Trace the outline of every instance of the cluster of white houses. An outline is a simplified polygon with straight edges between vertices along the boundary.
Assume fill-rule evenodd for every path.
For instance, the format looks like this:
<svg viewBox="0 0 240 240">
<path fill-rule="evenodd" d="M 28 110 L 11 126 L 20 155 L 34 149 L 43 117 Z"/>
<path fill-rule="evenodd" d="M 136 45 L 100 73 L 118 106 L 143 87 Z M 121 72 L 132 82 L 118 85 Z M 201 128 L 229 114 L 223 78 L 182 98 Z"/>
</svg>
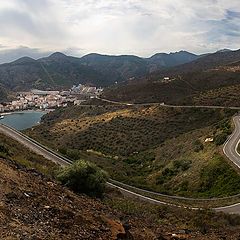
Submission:
<svg viewBox="0 0 240 240">
<path fill-rule="evenodd" d="M 12 101 L 8 103 L 2 104 L 0 106 L 0 112 L 13 111 L 29 109 L 34 108 L 42 109 L 53 108 L 57 107 L 66 106 L 68 102 L 74 102 L 74 98 L 68 98 L 64 96 L 62 96 L 57 93 L 52 94 L 52 93 L 41 93 L 36 94 L 36 93 L 29 92 L 27 93 L 20 93 L 17 97 L 17 99 Z"/>
<path fill-rule="evenodd" d="M 70 90 L 70 93 L 73 94 L 79 94 L 89 96 L 89 95 L 94 96 L 100 94 L 103 90 L 103 88 L 99 88 L 91 86 L 84 86 L 86 85 L 79 84 L 78 86 L 74 85 Z"/>
<path fill-rule="evenodd" d="M 58 107 L 66 107 L 68 103 L 77 104 L 77 105 L 87 98 L 94 97 L 98 95 L 102 92 L 102 89 L 97 89 L 99 88 L 85 86 L 80 84 L 79 86 L 74 86 L 68 91 L 51 91 L 33 90 L 29 92 L 24 92 L 18 93 L 16 100 L 6 103 L 0 105 L 0 112 L 16 111 L 21 110 L 37 108 L 40 109 L 52 109 Z"/>
</svg>

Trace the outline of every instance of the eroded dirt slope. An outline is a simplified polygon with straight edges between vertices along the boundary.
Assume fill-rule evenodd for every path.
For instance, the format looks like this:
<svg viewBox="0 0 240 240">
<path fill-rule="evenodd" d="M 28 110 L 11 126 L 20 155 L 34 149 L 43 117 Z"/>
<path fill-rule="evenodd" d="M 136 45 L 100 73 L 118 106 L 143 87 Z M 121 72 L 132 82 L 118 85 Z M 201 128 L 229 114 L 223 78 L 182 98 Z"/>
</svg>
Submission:
<svg viewBox="0 0 240 240">
<path fill-rule="evenodd" d="M 77 196 L 68 190 L 48 179 L 34 170 L 28 170 L 6 159 L 0 159 L 0 230 L 0 239 L 67 239 L 116 239 L 117 234 L 124 231 L 121 225 L 108 208 L 96 200 L 91 199 L 85 196 Z"/>
</svg>

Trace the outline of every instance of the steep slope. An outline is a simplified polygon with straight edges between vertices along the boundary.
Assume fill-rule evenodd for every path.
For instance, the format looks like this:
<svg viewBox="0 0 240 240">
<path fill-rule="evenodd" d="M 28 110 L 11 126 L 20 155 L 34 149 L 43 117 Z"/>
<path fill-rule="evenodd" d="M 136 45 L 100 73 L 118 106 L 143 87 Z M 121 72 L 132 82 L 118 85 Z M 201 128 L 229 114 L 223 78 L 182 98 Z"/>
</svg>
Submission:
<svg viewBox="0 0 240 240">
<path fill-rule="evenodd" d="M 7 93 L 5 89 L 5 87 L 4 89 L 1 85 L 0 87 L 0 103 L 2 101 L 6 101 L 7 99 Z"/>
<path fill-rule="evenodd" d="M 151 72 L 162 69 L 167 68 L 193 61 L 199 58 L 200 56 L 184 51 L 168 54 L 164 53 L 158 53 L 149 58 L 142 58 L 135 56 L 128 55 L 116 56 L 111 56 L 96 54 L 90 54 L 85 56 L 81 58 L 81 62 L 85 65 L 93 67 L 94 69 L 110 76 L 117 81 L 121 82 L 122 81 L 134 77 L 140 77 L 145 75 Z"/>
<path fill-rule="evenodd" d="M 147 60 L 143 59 L 139 57 L 128 55 L 130 56 L 111 56 L 95 54 L 90 54 L 85 56 L 80 59 L 81 63 L 87 66 L 89 66 L 107 76 L 113 80 L 115 82 L 121 82 L 125 80 L 127 80 L 132 77 L 137 77 L 146 75 L 148 72 L 147 64 Z"/>
<path fill-rule="evenodd" d="M 236 62 L 240 60 L 240 50 L 235 50 L 237 51 L 219 51 L 215 53 L 211 54 L 208 54 L 194 61 L 184 64 L 180 66 L 177 66 L 168 71 L 159 72 L 160 75 L 168 73 L 173 74 L 179 74 L 191 72 L 195 72 L 204 71 L 208 69 L 211 69 L 216 67 L 230 64 Z"/>
<path fill-rule="evenodd" d="M 78 61 L 78 59 L 72 58 L 59 53 L 55 53 L 49 57 L 37 60 L 31 59 L 25 57 L 11 63 L 7 64 L 0 65 L 0 83 L 7 88 L 15 91 L 20 90 L 27 90 L 31 88 L 41 88 L 45 89 L 48 88 L 65 87 L 69 87 L 74 84 L 83 83 L 91 83 L 93 78 L 96 85 L 102 84 L 106 84 L 105 79 L 103 76 L 92 69 L 86 66 L 81 65 Z"/>
<path fill-rule="evenodd" d="M 57 87 L 62 86 L 62 87 L 66 86 L 70 87 L 74 84 L 80 84 L 78 83 L 87 84 L 92 84 L 98 86 L 103 86 L 110 85 L 109 78 L 95 70 L 90 67 L 82 65 L 78 58 L 70 57 L 65 55 L 61 53 L 54 53 L 48 57 L 37 60 L 43 70 L 48 78 L 48 82 L 45 84 L 49 87 L 53 86 Z"/>
<path fill-rule="evenodd" d="M 116 233 L 124 231 L 120 223 L 112 218 L 107 216 L 108 210 L 103 204 L 84 196 L 78 196 L 45 177 L 41 174 L 35 171 L 30 171 L 8 160 L 0 159 L 0 183 L 1 187 L 0 194 L 1 197 L 0 222 L 1 231 L 0 236 L 1 239 L 80 239 L 116 239 Z"/>
<path fill-rule="evenodd" d="M 32 82 L 41 79 L 42 73 L 38 63 L 33 59 L 27 58 L 22 58 L 18 60 L 9 64 L 6 64 L 0 65 L 0 81 L 2 85 L 8 89 L 13 89 L 24 88 L 24 86 L 27 86 L 32 85 Z"/>
<path fill-rule="evenodd" d="M 240 50 L 232 52 L 230 51 L 224 52 L 220 52 L 203 57 L 195 61 L 171 69 L 171 70 L 154 73 L 147 79 L 141 79 L 141 81 L 133 81 L 125 85 L 119 85 L 106 90 L 103 96 L 106 98 L 113 100 L 135 102 L 164 102 L 168 104 L 192 104 L 194 103 L 193 99 L 199 99 L 200 95 L 205 97 L 209 94 L 217 96 L 222 95 L 211 93 L 216 92 L 221 93 L 221 90 L 232 86 L 233 92 L 228 92 L 223 90 L 223 95 L 220 97 L 225 99 L 224 101 L 218 98 L 212 98 L 207 104 L 213 105 L 217 105 L 221 104 L 226 106 L 230 106 L 229 103 L 234 104 L 231 106 L 239 106 L 239 101 L 235 96 L 240 83 L 240 74 L 239 76 L 240 68 Z M 170 78 L 165 82 L 164 77 Z M 201 101 L 197 103 L 201 105 Z M 202 103 L 206 103 L 204 100 Z"/>
<path fill-rule="evenodd" d="M 105 204 L 101 201 L 92 199 L 82 195 L 77 195 L 71 192 L 50 179 L 45 178 L 42 174 L 34 170 L 28 170 L 17 164 L 9 160 L 0 158 L 0 183 L 1 187 L 0 192 L 1 199 L 0 218 L 0 225 L 1 229 L 0 236 L 2 240 L 38 239 L 47 240 L 82 240 L 86 239 L 93 240 L 113 240 L 134 239 L 143 240 L 162 239 L 171 240 L 173 234 L 181 239 L 187 239 L 206 240 L 208 239 L 217 240 L 222 238 L 222 236 L 231 235 L 236 240 L 239 235 L 239 217 L 204 211 L 200 212 L 166 207 L 157 207 L 137 202 L 136 201 L 123 198 L 119 193 L 111 193 L 112 197 L 105 200 Z M 126 236 L 124 227 L 131 230 Z M 216 219 L 218 223 L 216 226 Z"/>
</svg>

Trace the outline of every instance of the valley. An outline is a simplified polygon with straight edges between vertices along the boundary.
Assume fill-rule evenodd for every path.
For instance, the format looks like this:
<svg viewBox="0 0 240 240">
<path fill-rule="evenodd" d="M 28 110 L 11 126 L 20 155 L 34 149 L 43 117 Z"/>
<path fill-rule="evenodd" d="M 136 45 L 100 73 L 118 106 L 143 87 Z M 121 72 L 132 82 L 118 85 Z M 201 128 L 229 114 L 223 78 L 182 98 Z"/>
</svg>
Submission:
<svg viewBox="0 0 240 240">
<path fill-rule="evenodd" d="M 48 89 L 58 89 L 57 97 L 61 95 L 61 104 L 43 116 L 40 124 L 22 131 L 34 140 L 30 143 L 13 132 L 11 134 L 2 126 L 0 155 L 7 165 L 1 167 L 7 171 L 16 165 L 19 170 L 28 173 L 27 178 L 34 180 L 31 175 L 40 176 L 43 181 L 53 181 L 58 192 L 65 194 L 56 180 L 60 165 L 66 165 L 83 160 L 96 165 L 107 172 L 110 178 L 106 185 L 106 189 L 100 202 L 80 194 L 72 198 L 70 203 L 66 201 L 63 205 L 57 207 L 62 214 L 56 215 L 59 223 L 64 209 L 72 209 L 73 199 L 81 202 L 73 204 L 89 204 L 88 217 L 96 213 L 95 206 L 101 210 L 101 216 L 77 231 L 63 228 L 59 236 L 71 239 L 76 235 L 88 234 L 87 236 L 118 239 L 117 234 L 138 239 L 153 239 L 160 236 L 169 239 L 174 235 L 197 239 L 204 239 L 204 232 L 214 240 L 225 234 L 237 236 L 239 227 L 238 216 L 224 213 L 239 214 L 240 191 L 239 190 L 240 178 L 237 153 L 232 154 L 232 142 L 229 140 L 229 146 L 223 145 L 237 126 L 236 117 L 240 108 L 238 95 L 239 81 L 239 62 L 231 63 L 231 59 L 239 52 L 230 52 L 231 57 L 222 64 L 219 60 L 219 53 L 203 57 L 179 67 L 173 67 L 171 71 L 165 69 L 151 73 L 145 77 L 139 77 L 114 85 L 107 84 L 104 90 L 85 96 L 89 89 L 98 89 L 90 84 L 74 86 L 68 92 L 66 86 L 56 83 L 57 88 L 50 84 Z M 34 192 L 33 196 L 38 195 L 38 191 L 49 191 L 46 183 L 41 183 L 42 189 L 33 184 L 36 190 L 29 188 L 21 181 L 21 185 L 27 193 Z M 46 238 L 59 231 L 55 221 L 50 227 L 39 214 L 38 218 L 50 229 L 47 235 L 37 235 Z M 54 207 L 47 201 L 59 196 L 51 188 L 51 195 L 47 195 L 46 209 L 53 209 L 59 203 L 52 199 Z M 17 219 L 21 224 L 17 226 L 22 235 L 22 225 L 30 236 L 36 227 L 27 228 L 20 214 Z M 69 58 L 55 53 L 51 58 L 56 62 L 63 61 L 65 65 Z M 77 225 L 83 223 L 85 219 L 77 220 L 76 214 L 84 214 L 81 207 L 79 212 L 69 213 Z M 41 96 L 35 99 L 36 92 L 21 96 L 24 103 L 24 98 L 38 101 L 45 98 Z M 68 101 L 66 105 L 62 100 L 67 92 L 74 96 L 74 100 Z M 47 92 L 46 99 L 52 101 L 54 96 L 51 91 L 39 91 L 40 95 Z M 14 198 L 22 200 L 21 193 L 15 188 Z M 32 219 L 33 205 L 28 205 L 29 213 L 28 218 Z M 16 207 L 26 212 L 26 206 L 22 203 Z M 101 230 L 92 232 L 92 228 L 87 228 L 94 222 L 93 227 Z M 126 228 L 125 222 L 131 222 L 131 231 Z M 140 220 L 139 207 L 146 220 Z M 39 204 L 38 198 L 33 197 L 33 203 Z M 208 57 L 212 63 L 208 68 L 207 63 Z M 222 222 L 227 225 L 219 231 Z M 191 232 L 179 230 L 191 228 Z M 159 220 L 164 224 L 159 229 Z M 216 226 L 212 220 L 218 218 Z M 23 59 L 25 65 L 30 60 Z M 81 93 L 77 99 L 76 91 Z M 147 231 L 141 232 L 143 226 Z M 18 89 L 10 88 L 12 92 Z M 10 229 L 11 233 L 15 234 L 14 230 Z M 233 139 L 238 140 L 238 135 Z M 57 154 L 48 149 L 53 149 Z M 13 141 L 10 137 L 18 141 Z"/>
<path fill-rule="evenodd" d="M 131 185 L 172 195 L 178 194 L 183 196 L 196 197 L 217 197 L 233 195 L 238 193 L 238 189 L 233 188 L 238 183 L 227 186 L 231 181 L 238 181 L 238 174 L 228 164 L 221 152 L 221 146 L 231 132 L 231 119 L 237 110 L 219 109 L 200 109 L 168 108 L 158 105 L 143 107 L 145 106 L 90 105 L 92 106 L 75 106 L 66 110 L 60 109 L 45 116 L 41 125 L 25 132 L 38 141 L 73 159 L 83 158 L 93 162 L 109 172 L 112 178 Z M 219 168 L 219 176 L 211 180 L 209 179 L 215 168 Z M 214 143 L 206 143 L 205 139 L 210 137 L 214 138 Z M 227 178 L 225 172 L 230 171 Z M 211 181 L 211 185 L 206 184 Z"/>
<path fill-rule="evenodd" d="M 0 240 L 240 240 L 240 51 L 239 47 L 240 27 L 240 3 L 236 0 L 181 1 L 173 0 L 163 1 L 123 0 L 100 1 L 86 0 L 47 0 L 37 1 L 5 0 L 0 3 L 0 225 Z"/>
</svg>

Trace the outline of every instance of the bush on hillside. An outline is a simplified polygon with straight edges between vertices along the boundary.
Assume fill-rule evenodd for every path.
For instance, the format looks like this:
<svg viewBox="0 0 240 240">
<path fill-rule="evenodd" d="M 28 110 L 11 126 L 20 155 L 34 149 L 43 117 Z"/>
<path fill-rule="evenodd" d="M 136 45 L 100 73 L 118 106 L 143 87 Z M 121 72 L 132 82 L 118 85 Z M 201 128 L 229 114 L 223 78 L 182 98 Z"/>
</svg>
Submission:
<svg viewBox="0 0 240 240">
<path fill-rule="evenodd" d="M 219 146 L 223 144 L 224 144 L 224 143 L 227 139 L 228 138 L 228 134 L 224 133 L 220 133 L 219 135 L 215 136 L 214 141 L 217 146 Z"/>
<path fill-rule="evenodd" d="M 67 150 L 65 155 L 71 159 L 73 160 L 77 160 L 80 159 L 80 155 L 78 150 L 74 149 L 69 149 Z"/>
<path fill-rule="evenodd" d="M 9 151 L 8 150 L 4 145 L 0 144 L 0 153 L 3 153 L 9 155 Z"/>
<path fill-rule="evenodd" d="M 101 197 L 105 189 L 105 185 L 108 178 L 108 177 L 107 173 L 96 166 L 95 164 L 81 160 L 75 162 L 70 166 L 64 168 L 59 171 L 57 175 L 57 178 L 60 182 L 74 191 L 80 193 L 84 193 L 90 196 L 95 197 Z"/>
<path fill-rule="evenodd" d="M 198 139 L 194 141 L 193 144 L 193 149 L 195 152 L 199 152 L 203 150 L 204 148 L 203 144 L 202 143 L 199 139 Z"/>
</svg>

